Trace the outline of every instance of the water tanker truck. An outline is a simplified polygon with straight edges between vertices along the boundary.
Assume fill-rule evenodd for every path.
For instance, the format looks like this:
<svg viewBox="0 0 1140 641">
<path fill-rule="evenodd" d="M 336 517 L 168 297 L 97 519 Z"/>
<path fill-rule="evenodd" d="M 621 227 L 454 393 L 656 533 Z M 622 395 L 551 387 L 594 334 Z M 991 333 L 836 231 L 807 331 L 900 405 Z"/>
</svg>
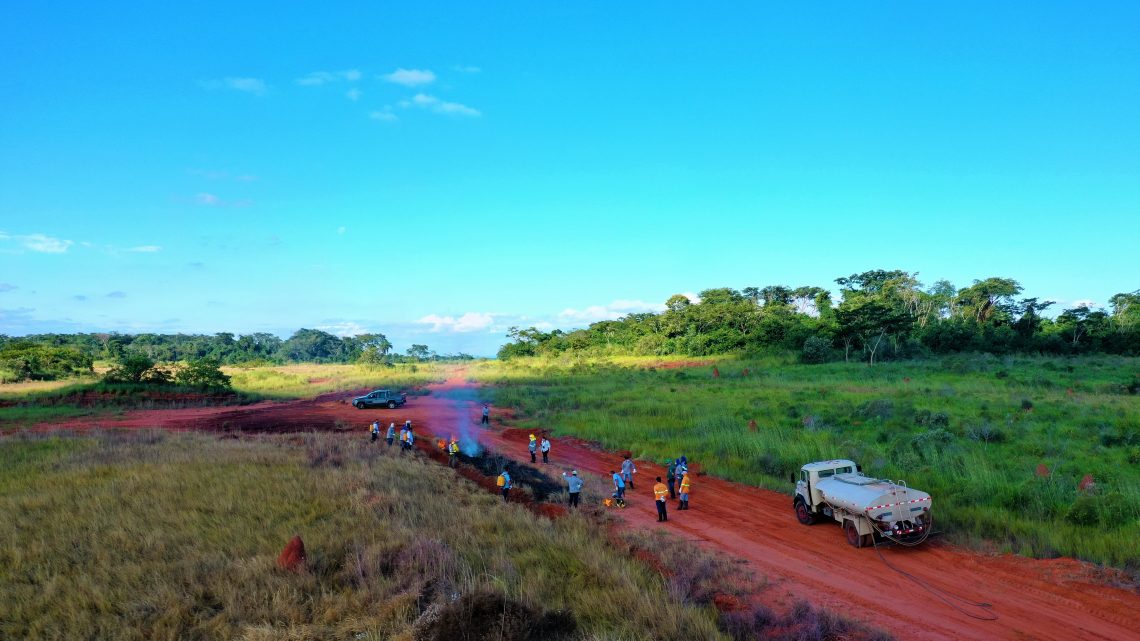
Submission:
<svg viewBox="0 0 1140 641">
<path fill-rule="evenodd" d="M 848 542 L 855 547 L 869 546 L 876 542 L 876 538 L 906 545 L 917 545 L 929 536 L 932 528 L 931 499 L 930 494 L 908 487 L 904 482 L 875 479 L 862 474 L 860 466 L 849 460 L 841 459 L 815 462 L 804 465 L 799 472 L 793 506 L 797 518 L 803 525 L 811 525 L 821 518 L 830 518 L 841 524 Z"/>
</svg>

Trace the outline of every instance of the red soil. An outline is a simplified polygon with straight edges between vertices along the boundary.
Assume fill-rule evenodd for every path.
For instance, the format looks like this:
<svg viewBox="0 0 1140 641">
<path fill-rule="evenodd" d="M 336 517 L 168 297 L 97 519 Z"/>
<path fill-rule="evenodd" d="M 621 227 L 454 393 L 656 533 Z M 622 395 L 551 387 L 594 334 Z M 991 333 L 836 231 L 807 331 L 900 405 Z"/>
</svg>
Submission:
<svg viewBox="0 0 1140 641">
<path fill-rule="evenodd" d="M 294 536 L 287 544 L 280 554 L 277 560 L 277 564 L 280 568 L 291 571 L 297 571 L 304 568 L 306 560 L 306 555 L 304 545 L 300 536 Z"/>
<path fill-rule="evenodd" d="M 891 564 L 954 598 L 993 604 L 989 610 L 959 604 L 962 609 L 979 616 L 997 615 L 993 622 L 971 618 L 887 566 L 875 551 L 848 546 L 839 527 L 828 523 L 806 528 L 794 519 L 789 496 L 702 475 L 693 480 L 691 510 L 681 513 L 671 501 L 669 523 L 658 524 L 648 480 L 665 472 L 652 462 L 639 461 L 638 488 L 627 493 L 628 508 L 609 512 L 631 529 L 667 528 L 682 538 L 745 560 L 767 581 L 768 606 L 783 610 L 801 599 L 893 633 L 896 637 L 934 640 L 971 639 L 1112 640 L 1140 639 L 1140 594 L 1103 583 L 1118 573 L 1071 559 L 1035 560 L 1009 555 L 987 555 L 932 541 L 917 548 L 889 548 L 881 553 Z M 480 407 L 474 403 L 447 398 L 446 390 L 468 385 L 460 375 L 434 389 L 433 395 L 413 398 L 400 410 L 357 410 L 344 402 L 353 392 L 330 394 L 311 400 L 259 404 L 247 406 L 136 411 L 114 419 L 79 418 L 64 424 L 42 425 L 38 429 L 85 429 L 103 427 L 187 429 L 230 431 L 285 432 L 334 429 L 339 423 L 358 431 L 360 439 L 368 439 L 367 425 L 377 418 L 384 424 L 411 419 L 420 438 L 419 446 L 433 458 L 445 462 L 446 456 L 434 448 L 433 437 L 475 433 L 483 445 L 529 462 L 526 445 L 530 429 L 484 430 L 478 427 Z M 551 476 L 574 467 L 587 478 L 587 493 L 608 496 L 608 471 L 619 467 L 621 457 L 574 438 L 552 439 Z M 495 492 L 494 480 L 461 465 L 460 473 Z"/>
</svg>

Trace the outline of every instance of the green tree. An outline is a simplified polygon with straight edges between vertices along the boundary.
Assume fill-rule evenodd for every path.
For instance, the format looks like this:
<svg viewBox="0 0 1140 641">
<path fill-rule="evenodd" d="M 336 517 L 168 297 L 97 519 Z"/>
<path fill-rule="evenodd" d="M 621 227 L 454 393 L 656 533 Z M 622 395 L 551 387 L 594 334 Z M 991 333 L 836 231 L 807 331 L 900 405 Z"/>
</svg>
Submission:
<svg viewBox="0 0 1140 641">
<path fill-rule="evenodd" d="M 220 370 L 220 362 L 214 358 L 202 358 L 190 361 L 175 373 L 174 380 L 180 385 L 204 389 L 227 390 L 231 388 L 231 378 Z"/>
</svg>

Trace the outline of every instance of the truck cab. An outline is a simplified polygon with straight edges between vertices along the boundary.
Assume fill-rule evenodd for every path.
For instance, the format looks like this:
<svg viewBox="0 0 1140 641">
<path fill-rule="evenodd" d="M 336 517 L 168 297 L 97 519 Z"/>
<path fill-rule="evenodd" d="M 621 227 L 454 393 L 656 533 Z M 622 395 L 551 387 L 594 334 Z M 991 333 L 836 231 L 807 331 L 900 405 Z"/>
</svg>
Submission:
<svg viewBox="0 0 1140 641">
<path fill-rule="evenodd" d="M 394 409 L 406 403 L 406 394 L 402 393 L 398 393 L 387 389 L 379 389 L 373 391 L 368 394 L 354 398 L 352 404 L 358 409 L 362 409 L 374 407 L 386 407 L 390 409 Z"/>
</svg>

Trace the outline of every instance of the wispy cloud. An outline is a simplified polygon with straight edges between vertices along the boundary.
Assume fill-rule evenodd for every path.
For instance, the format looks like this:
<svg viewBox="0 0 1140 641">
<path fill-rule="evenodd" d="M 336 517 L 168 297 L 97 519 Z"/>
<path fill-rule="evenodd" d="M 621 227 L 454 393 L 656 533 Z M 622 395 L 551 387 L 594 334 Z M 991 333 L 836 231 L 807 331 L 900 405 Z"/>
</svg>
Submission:
<svg viewBox="0 0 1140 641">
<path fill-rule="evenodd" d="M 239 182 L 249 182 L 256 181 L 258 177 L 251 174 L 243 174 L 233 175 L 229 172 L 225 171 L 209 169 L 188 169 L 190 175 L 206 178 L 207 180 L 218 181 L 231 180 Z"/>
<path fill-rule="evenodd" d="M 88 297 L 85 295 L 75 295 L 71 297 L 74 301 L 84 302 L 88 300 Z"/>
<path fill-rule="evenodd" d="M 480 67 L 471 65 L 455 65 L 452 69 L 458 72 L 472 74 L 479 73 L 483 70 Z"/>
<path fill-rule="evenodd" d="M 304 86 L 318 86 L 330 83 L 345 81 L 350 82 L 359 81 L 363 74 L 358 70 L 354 69 L 340 71 L 320 71 L 312 72 L 296 80 L 296 84 Z"/>
<path fill-rule="evenodd" d="M 200 269 L 205 267 L 205 263 L 200 261 L 194 261 L 187 264 L 190 267 L 196 269 Z"/>
<path fill-rule="evenodd" d="M 227 77 L 222 79 L 213 79 L 201 81 L 200 86 L 207 89 L 227 89 L 258 95 L 262 95 L 267 91 L 267 86 L 265 82 L 259 78 L 245 77 Z"/>
<path fill-rule="evenodd" d="M 214 194 L 206 192 L 200 192 L 194 196 L 193 202 L 199 206 L 212 207 L 227 207 L 240 208 L 252 206 L 255 202 L 249 199 L 225 200 Z"/>
<path fill-rule="evenodd" d="M 355 102 L 359 99 L 363 92 L 355 87 L 348 90 L 345 94 L 348 99 Z"/>
<path fill-rule="evenodd" d="M 12 291 L 18 289 L 18 286 L 8 283 L 0 282 L 0 293 Z"/>
<path fill-rule="evenodd" d="M 337 234 L 340 235 L 344 235 L 346 232 L 347 228 L 344 226 L 339 226 L 337 229 Z"/>
<path fill-rule="evenodd" d="M 460 103 L 444 101 L 436 97 L 427 94 L 419 93 L 410 100 L 401 101 L 400 105 L 405 108 L 410 107 L 416 107 L 428 110 L 437 113 L 449 115 L 456 115 L 472 117 L 477 117 L 483 115 L 479 110 Z"/>
<path fill-rule="evenodd" d="M 161 251 L 161 246 L 153 245 L 140 245 L 125 250 L 129 252 L 142 253 L 153 253 Z"/>
<path fill-rule="evenodd" d="M 389 122 L 398 120 L 397 116 L 389 110 L 378 110 L 370 112 L 369 117 L 370 119 Z"/>
<path fill-rule="evenodd" d="M 429 331 L 434 332 L 466 333 L 490 330 L 494 323 L 494 314 L 489 313 L 469 312 L 457 318 L 452 316 L 442 316 L 434 314 L 427 315 L 416 321 L 419 325 L 431 325 Z"/>
<path fill-rule="evenodd" d="M 385 80 L 389 82 L 405 86 L 412 87 L 430 84 L 436 80 L 436 76 L 431 70 L 409 69 L 398 68 L 397 70 L 391 73 L 380 76 Z"/>
<path fill-rule="evenodd" d="M 118 290 L 110 292 L 106 295 L 107 298 L 118 299 L 122 299 L 127 297 L 127 294 L 125 292 Z"/>
<path fill-rule="evenodd" d="M 27 249 L 36 252 L 45 253 L 65 253 L 74 243 L 74 241 L 61 239 L 38 233 L 14 237 Z"/>
<path fill-rule="evenodd" d="M 564 322 L 595 322 L 605 320 L 615 320 L 632 313 L 649 312 L 662 312 L 665 308 L 664 304 L 646 302 L 639 300 L 616 300 L 607 305 L 594 305 L 582 309 L 568 308 L 559 313 L 558 318 Z"/>
<path fill-rule="evenodd" d="M 317 329 L 342 337 L 357 336 L 363 334 L 370 333 L 366 327 L 354 321 L 343 321 L 331 322 L 317 326 Z"/>
</svg>

